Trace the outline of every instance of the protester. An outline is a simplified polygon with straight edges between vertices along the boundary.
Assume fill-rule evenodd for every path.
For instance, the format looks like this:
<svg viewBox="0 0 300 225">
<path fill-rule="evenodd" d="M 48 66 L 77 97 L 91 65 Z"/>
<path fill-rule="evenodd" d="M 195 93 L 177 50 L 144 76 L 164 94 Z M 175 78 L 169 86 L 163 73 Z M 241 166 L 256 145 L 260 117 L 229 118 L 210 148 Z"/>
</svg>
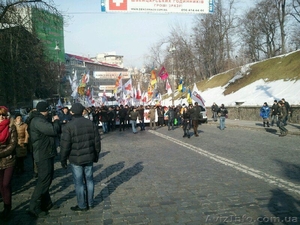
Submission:
<svg viewBox="0 0 300 225">
<path fill-rule="evenodd" d="M 164 126 L 168 125 L 169 118 L 168 114 L 169 115 L 168 111 L 169 113 L 169 107 L 164 107 L 164 112 L 163 110 L 164 116 Z"/>
<path fill-rule="evenodd" d="M 99 112 L 99 113 L 101 120 L 102 125 L 103 133 L 108 133 L 108 119 L 109 121 L 108 114 L 108 110 L 107 106 L 102 106 Z M 95 122 L 95 118 L 93 121 Z M 94 116 L 93 117 L 94 119 Z"/>
<path fill-rule="evenodd" d="M 194 135 L 197 137 L 199 136 L 198 133 L 199 119 L 201 111 L 201 109 L 198 104 L 198 102 L 195 102 L 193 107 L 190 109 L 190 113 L 192 122 L 192 126 L 194 131 Z"/>
<path fill-rule="evenodd" d="M 119 125 L 119 131 L 123 130 L 124 132 L 125 128 L 125 120 L 127 116 L 127 109 L 123 107 L 125 106 L 121 105 L 120 104 L 119 117 L 120 122 Z"/>
<path fill-rule="evenodd" d="M 8 109 L 4 106 L 0 106 L 0 191 L 4 205 L 4 209 L 1 213 L 1 217 L 5 220 L 8 220 L 10 217 L 12 205 L 12 192 L 11 183 L 13 175 L 13 172 L 15 164 L 15 151 L 17 144 L 17 132 L 16 127 L 13 122 L 13 120 L 8 118 Z"/>
<path fill-rule="evenodd" d="M 22 121 L 22 115 L 20 114 L 16 114 L 15 117 L 14 123 L 16 127 L 17 131 L 18 139 L 18 143 L 16 149 L 16 166 L 15 164 L 16 173 L 19 174 L 24 172 L 24 160 L 27 155 L 27 148 L 29 137 L 28 130 L 27 132 L 28 126 L 28 125 Z"/>
<path fill-rule="evenodd" d="M 228 116 L 228 111 L 225 107 L 224 104 L 221 104 L 221 106 L 218 110 L 218 112 L 220 123 L 220 130 L 224 130 L 225 128 L 225 120 Z"/>
<path fill-rule="evenodd" d="M 268 102 L 264 102 L 264 103 L 260 110 L 260 116 L 262 117 L 263 121 L 263 125 L 265 128 L 266 124 L 268 128 L 270 126 L 269 123 L 270 109 L 267 103 Z"/>
<path fill-rule="evenodd" d="M 72 115 L 70 114 L 69 109 L 68 107 L 64 107 L 60 110 L 62 110 L 62 112 L 59 116 L 60 121 L 61 125 L 64 125 L 72 119 Z"/>
<path fill-rule="evenodd" d="M 160 104 L 157 109 L 158 121 L 158 126 L 160 127 L 164 126 L 164 110 L 162 106 Z"/>
<path fill-rule="evenodd" d="M 277 124 L 278 118 L 278 106 L 279 108 L 277 101 L 278 100 L 274 100 L 274 102 L 271 108 L 271 126 L 274 126 L 274 123 Z"/>
<path fill-rule="evenodd" d="M 54 115 L 52 118 L 52 123 L 48 121 L 47 117 L 49 108 L 47 102 L 39 102 L 36 107 L 36 111 L 32 111 L 32 117 L 29 126 L 29 133 L 32 144 L 34 161 L 36 162 L 37 166 L 38 176 L 36 185 L 31 197 L 28 213 L 33 217 L 38 218 L 36 217 L 46 216 L 51 208 L 57 208 L 57 206 L 53 205 L 49 192 L 49 188 L 52 182 L 54 173 L 54 158 L 57 154 L 55 144 L 55 139 L 59 134 L 61 129 L 58 115 Z"/>
<path fill-rule="evenodd" d="M 114 131 L 115 129 L 115 112 L 113 108 L 114 107 L 108 107 L 107 116 L 108 114 L 108 122 L 107 124 L 108 132 Z"/>
<path fill-rule="evenodd" d="M 136 126 L 138 117 L 138 113 L 135 107 L 132 108 L 134 109 L 130 112 L 129 116 L 131 125 L 132 125 L 132 130 L 135 135 L 137 133 Z"/>
<path fill-rule="evenodd" d="M 283 101 L 279 101 L 278 104 L 279 108 L 278 109 L 279 114 L 278 119 L 277 125 L 280 130 L 280 135 L 278 136 L 282 137 L 287 135 L 288 131 L 285 127 L 286 118 L 287 114 L 288 114 L 286 109 L 285 104 Z"/>
<path fill-rule="evenodd" d="M 143 131 L 145 130 L 144 115 L 144 107 L 145 106 L 141 105 L 138 110 L 138 114 L 139 114 L 138 118 L 140 127 L 140 130 Z"/>
<path fill-rule="evenodd" d="M 156 130 L 156 121 L 155 123 L 156 108 L 153 106 L 151 106 L 149 111 L 148 114 L 150 118 L 150 124 L 149 122 L 150 129 Z"/>
<path fill-rule="evenodd" d="M 286 126 L 291 113 L 291 109 L 290 104 L 286 101 L 285 100 L 283 97 L 282 100 L 281 100 L 285 107 L 287 113 L 285 117 L 283 119 L 284 126 Z"/>
<path fill-rule="evenodd" d="M 190 113 L 187 106 L 186 105 L 183 109 L 182 116 L 182 122 L 184 134 L 183 137 L 187 137 L 190 138 L 190 132 L 189 134 L 190 124 L 189 122 L 190 118 Z"/>
<path fill-rule="evenodd" d="M 62 133 L 61 140 L 61 164 L 63 168 L 67 169 L 67 161 L 68 159 L 71 167 L 77 200 L 77 205 L 69 209 L 73 210 L 78 212 L 87 210 L 94 207 L 94 191 L 93 168 L 93 162 L 98 162 L 101 145 L 100 136 L 96 125 L 91 121 L 83 117 L 82 115 L 84 108 L 79 102 L 72 105 L 70 110 L 73 115 L 73 119 L 65 127 Z"/>
<path fill-rule="evenodd" d="M 212 118 L 214 122 L 216 122 L 218 117 L 218 105 L 214 102 L 212 106 L 211 105 L 212 114 Z"/>
<path fill-rule="evenodd" d="M 34 174 L 33 177 L 36 178 L 38 177 L 38 174 L 37 165 L 34 159 L 33 154 L 33 148 L 32 143 L 30 137 L 28 140 L 28 148 L 27 148 L 30 153 L 30 154 L 32 158 L 33 166 L 33 170 Z M 25 121 L 25 122 L 27 125 L 27 132 L 30 133 L 29 131 L 30 129 L 30 121 L 32 120 L 33 116 L 33 112 L 36 111 L 36 108 L 32 109 L 29 113 L 28 116 Z"/>
<path fill-rule="evenodd" d="M 168 109 L 168 112 L 167 110 L 166 114 L 168 117 L 168 129 L 170 132 L 171 128 L 170 128 L 171 126 L 173 131 L 174 129 L 174 123 L 175 115 L 174 106 L 170 106 Z"/>
</svg>

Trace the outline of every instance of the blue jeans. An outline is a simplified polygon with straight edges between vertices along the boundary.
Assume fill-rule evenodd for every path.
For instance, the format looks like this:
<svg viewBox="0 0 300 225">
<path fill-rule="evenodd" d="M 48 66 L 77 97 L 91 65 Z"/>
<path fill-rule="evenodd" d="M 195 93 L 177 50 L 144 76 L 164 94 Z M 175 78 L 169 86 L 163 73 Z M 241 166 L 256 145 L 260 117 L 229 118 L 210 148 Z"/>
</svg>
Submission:
<svg viewBox="0 0 300 225">
<path fill-rule="evenodd" d="M 136 120 L 130 120 L 132 127 L 133 134 L 134 133 L 136 133 L 137 132 L 136 127 Z"/>
<path fill-rule="evenodd" d="M 171 126 L 172 126 L 172 130 L 174 130 L 174 118 L 169 118 L 168 123 L 168 129 L 169 131 Z"/>
<path fill-rule="evenodd" d="M 108 122 L 102 122 L 102 128 L 104 133 L 107 133 L 108 131 Z"/>
<path fill-rule="evenodd" d="M 220 129 L 223 130 L 225 129 L 225 117 L 223 116 L 221 116 L 219 120 L 220 120 Z"/>
<path fill-rule="evenodd" d="M 88 207 L 86 206 L 92 207 L 94 203 L 93 199 L 94 195 L 94 191 L 93 170 L 93 163 L 89 163 L 81 166 L 71 164 L 70 163 L 73 176 L 74 186 L 75 184 L 75 190 L 77 198 L 77 201 L 79 208 L 84 209 Z"/>
<path fill-rule="evenodd" d="M 141 130 L 145 130 L 145 127 L 144 118 L 140 120 L 139 123 Z"/>
</svg>

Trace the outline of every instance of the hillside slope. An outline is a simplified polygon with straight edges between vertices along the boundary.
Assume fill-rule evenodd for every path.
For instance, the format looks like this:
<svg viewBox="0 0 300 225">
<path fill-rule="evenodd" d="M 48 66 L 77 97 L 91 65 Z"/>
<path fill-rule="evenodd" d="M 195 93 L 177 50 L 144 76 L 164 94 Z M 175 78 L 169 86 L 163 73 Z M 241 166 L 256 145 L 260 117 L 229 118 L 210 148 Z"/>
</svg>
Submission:
<svg viewBox="0 0 300 225">
<path fill-rule="evenodd" d="M 202 92 L 210 88 L 213 88 L 221 86 L 226 86 L 224 93 L 224 95 L 234 92 L 258 80 L 262 79 L 269 82 L 277 80 L 300 80 L 300 50 L 284 55 L 278 56 L 273 58 L 258 62 L 253 63 L 219 74 L 212 77 L 208 80 L 199 82 L 196 84 L 198 88 Z M 233 82 L 229 82 L 235 77 L 238 77 Z"/>
<path fill-rule="evenodd" d="M 265 102 L 272 104 L 275 99 L 278 100 L 284 98 L 292 105 L 300 105 L 300 79 L 300 50 L 258 62 L 248 64 L 216 75 L 207 80 L 201 81 L 196 84 L 200 94 L 205 101 L 205 106 L 211 106 L 215 101 L 218 105 L 223 103 L 228 106 L 235 106 L 237 102 L 243 102 L 242 106 L 260 106 Z M 178 93 L 175 89 L 175 105 L 186 103 L 186 93 Z M 171 97 L 165 94 L 162 101 L 162 105 L 171 105 L 172 101 Z"/>
<path fill-rule="evenodd" d="M 295 106 L 300 104 L 300 77 L 300 50 L 294 52 L 279 56 L 259 62 L 248 64 L 243 66 L 212 77 L 208 80 L 199 82 L 196 84 L 202 96 L 206 100 L 206 105 L 210 106 L 213 102 L 217 102 L 217 104 L 235 105 L 235 102 L 244 102 L 243 105 L 262 105 L 264 101 L 272 104 L 274 99 L 279 99 L 284 98 Z"/>
</svg>

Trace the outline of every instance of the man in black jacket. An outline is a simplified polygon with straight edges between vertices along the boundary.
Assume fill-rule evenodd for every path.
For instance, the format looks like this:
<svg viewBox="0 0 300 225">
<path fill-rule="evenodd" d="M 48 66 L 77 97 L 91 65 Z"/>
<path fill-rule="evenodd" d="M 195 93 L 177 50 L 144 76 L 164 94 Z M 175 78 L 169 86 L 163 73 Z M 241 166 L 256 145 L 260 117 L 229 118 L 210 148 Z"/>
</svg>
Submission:
<svg viewBox="0 0 300 225">
<path fill-rule="evenodd" d="M 199 105 L 198 106 L 198 102 L 195 102 L 194 105 L 194 107 L 190 109 L 190 113 L 192 122 L 192 126 L 194 131 L 194 135 L 197 137 L 199 136 L 198 133 L 199 118 L 201 111 L 201 109 Z"/>
<path fill-rule="evenodd" d="M 82 115 L 84 108 L 79 102 L 72 105 L 70 112 L 73 114 L 72 120 L 66 124 L 62 132 L 61 139 L 61 164 L 63 168 L 67 168 L 67 158 L 69 161 L 71 166 L 77 199 L 77 205 L 70 209 L 74 211 L 84 211 L 94 207 L 94 191 L 93 168 L 93 162 L 98 162 L 99 154 L 101 150 L 101 144 L 99 132 L 95 124 L 91 121 L 83 117 Z"/>
<path fill-rule="evenodd" d="M 49 188 L 51 184 L 53 179 L 54 169 L 54 158 L 57 154 L 55 144 L 55 137 L 59 136 L 60 130 L 60 125 L 59 118 L 56 114 L 52 119 L 53 124 L 47 120 L 48 112 L 48 104 L 45 102 L 39 102 L 36 107 L 36 111 L 33 110 L 31 120 L 29 124 L 29 132 L 33 150 L 33 154 L 34 160 L 37 166 L 38 176 L 37 183 L 31 198 L 30 203 L 29 209 L 28 213 L 33 217 L 37 217 L 46 215 L 53 206 L 49 192 Z"/>
</svg>

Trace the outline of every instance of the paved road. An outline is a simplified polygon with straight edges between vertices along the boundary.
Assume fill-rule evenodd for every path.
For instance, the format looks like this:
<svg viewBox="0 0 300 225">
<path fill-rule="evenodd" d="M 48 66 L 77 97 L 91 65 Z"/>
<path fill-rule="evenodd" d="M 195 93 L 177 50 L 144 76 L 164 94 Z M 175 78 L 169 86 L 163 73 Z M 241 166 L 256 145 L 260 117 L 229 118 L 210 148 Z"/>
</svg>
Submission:
<svg viewBox="0 0 300 225">
<path fill-rule="evenodd" d="M 193 136 L 189 139 L 182 138 L 182 129 L 168 131 L 166 127 L 155 130 L 149 130 L 134 134 L 128 130 L 124 132 L 116 131 L 102 136 L 103 149 L 100 160 L 95 166 L 95 178 L 96 186 L 95 193 L 96 207 L 88 212 L 80 213 L 71 212 L 70 207 L 76 205 L 76 199 L 70 169 L 65 170 L 61 168 L 59 161 L 55 163 L 55 178 L 50 190 L 52 197 L 61 207 L 57 210 L 50 211 L 49 217 L 34 220 L 25 213 L 36 181 L 32 177 L 31 161 L 29 156 L 26 160 L 27 166 L 26 174 L 19 176 L 14 176 L 13 185 L 13 215 L 9 222 L 0 221 L 1 224 L 23 225 L 42 224 L 198 224 L 300 224 L 300 184 L 299 175 L 300 171 L 299 158 L 300 138 L 296 135 L 289 135 L 283 138 L 279 138 L 276 132 L 272 132 L 244 127 L 239 127 L 233 124 L 228 119 L 227 128 L 221 132 L 213 122 L 199 126 L 200 134 L 198 138 Z"/>
</svg>

